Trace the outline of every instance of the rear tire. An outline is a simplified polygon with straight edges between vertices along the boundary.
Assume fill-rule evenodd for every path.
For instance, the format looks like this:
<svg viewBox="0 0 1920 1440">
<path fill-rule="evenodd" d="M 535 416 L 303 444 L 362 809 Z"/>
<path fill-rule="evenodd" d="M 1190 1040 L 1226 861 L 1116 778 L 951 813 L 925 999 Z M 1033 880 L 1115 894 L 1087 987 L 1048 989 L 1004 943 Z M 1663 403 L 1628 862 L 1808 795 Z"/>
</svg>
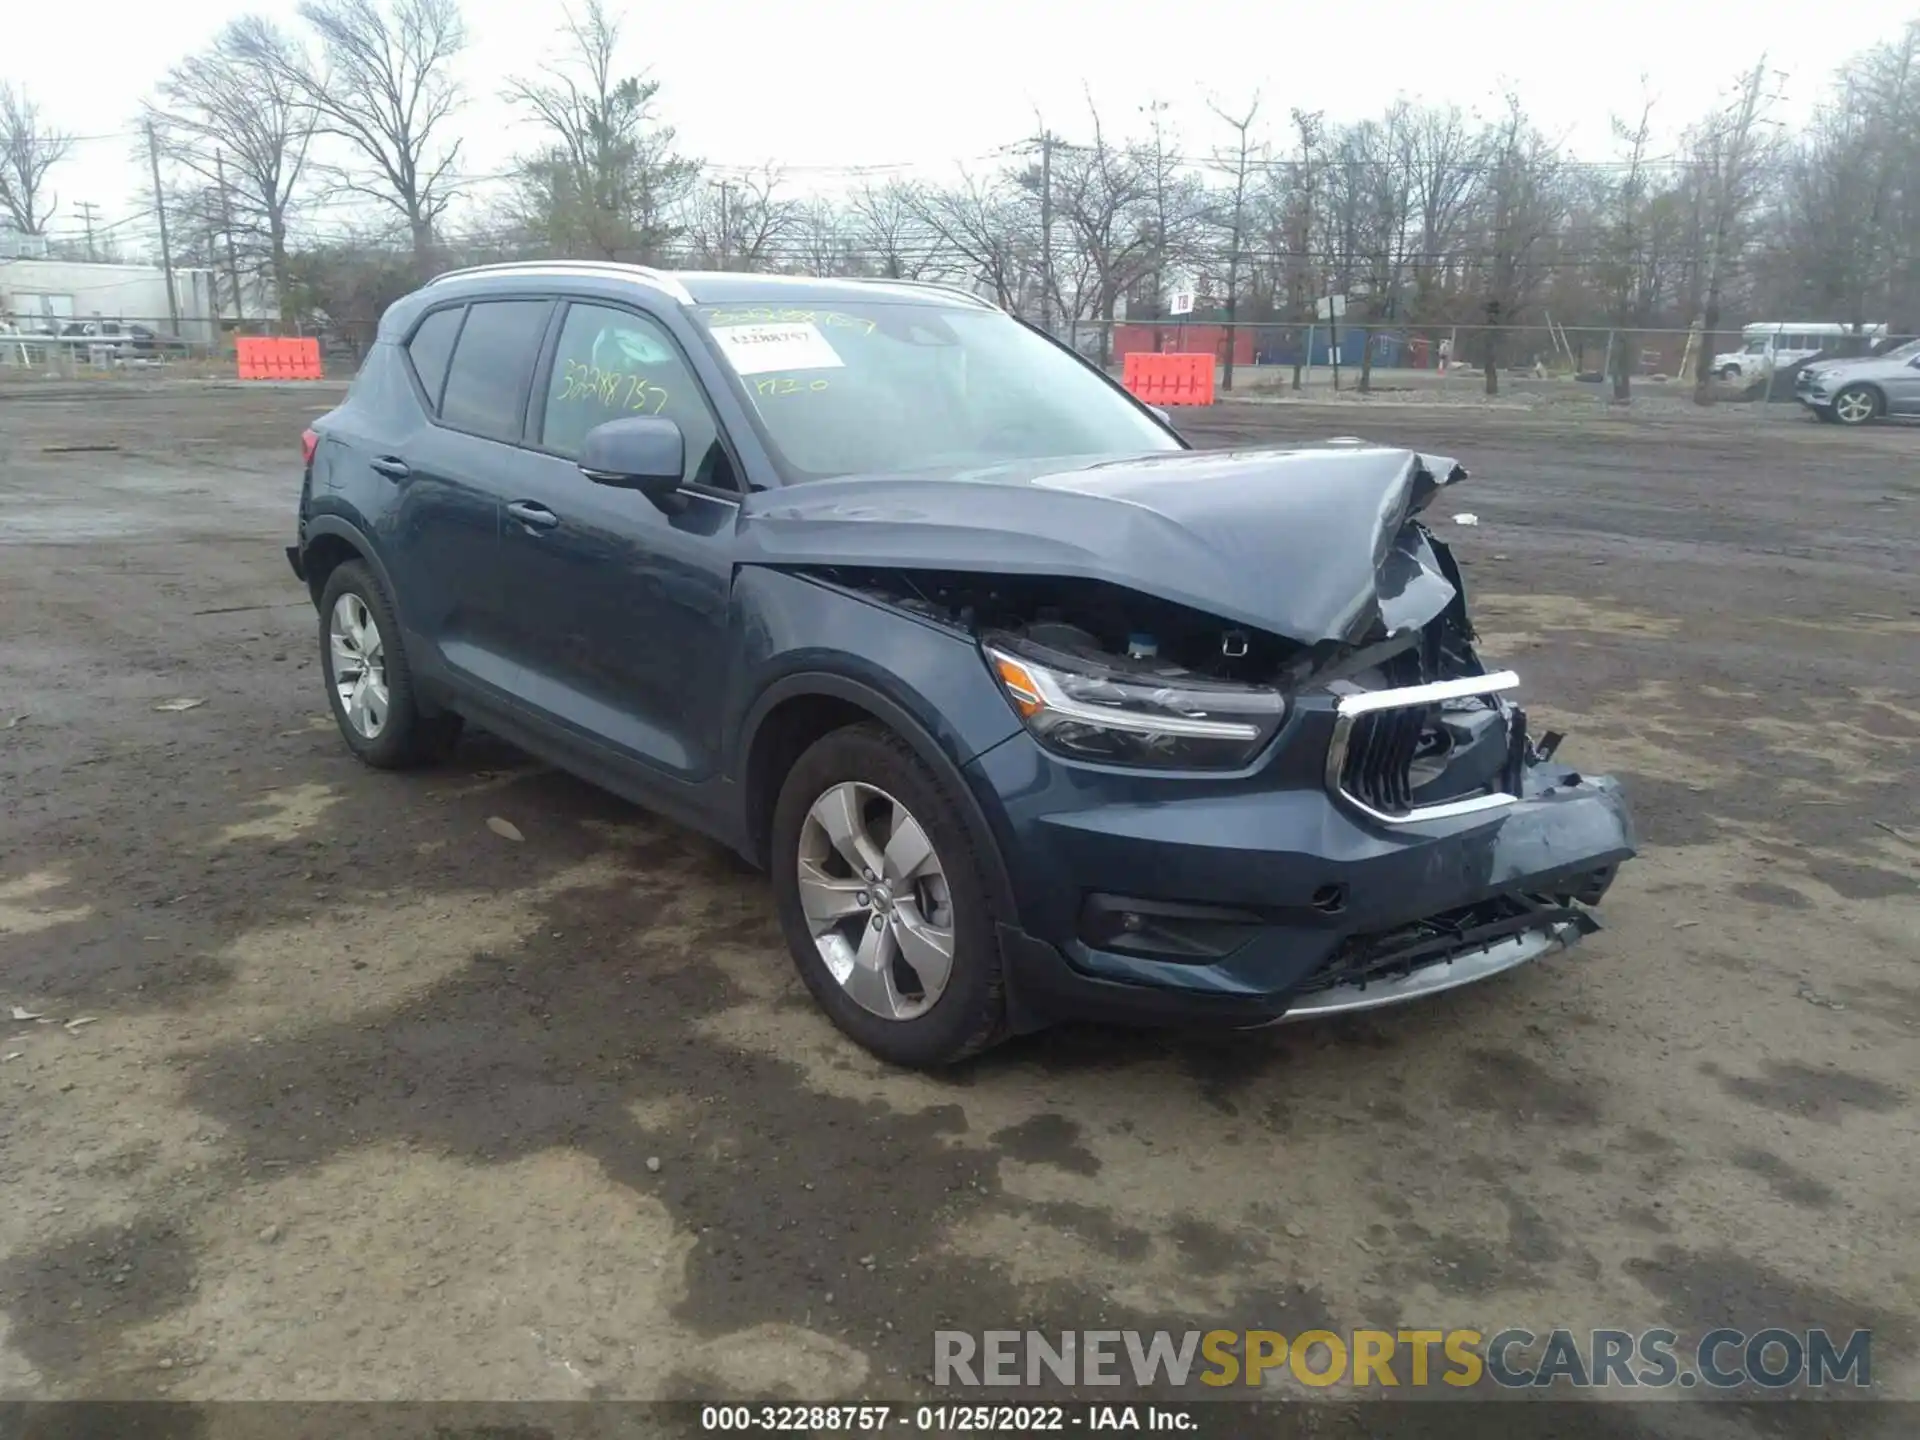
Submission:
<svg viewBox="0 0 1920 1440">
<path fill-rule="evenodd" d="M 771 873 L 781 927 L 800 977 L 837 1028 L 875 1055 L 897 1065 L 923 1069 L 949 1065 L 998 1043 L 1007 1032 L 1005 989 L 995 923 L 970 829 L 940 779 L 899 737 L 878 724 L 859 724 L 831 732 L 802 753 L 785 778 L 775 809 L 770 839 Z M 949 961 L 942 976 L 935 955 L 943 941 Z M 809 899 L 802 897 L 803 866 Z"/>
<path fill-rule="evenodd" d="M 1733 382 L 1740 379 L 1742 372 L 1738 366 L 1729 365 L 1721 368 L 1718 373 L 1721 380 L 1728 382 Z"/>
<path fill-rule="evenodd" d="M 391 601 L 369 567 L 357 560 L 342 562 L 330 573 L 320 599 L 319 632 L 323 675 L 332 712 L 348 748 L 363 762 L 380 770 L 408 768 L 442 758 L 452 748 L 461 728 L 460 716 L 449 713 L 424 715 Z"/>
<path fill-rule="evenodd" d="M 1881 396 L 1869 385 L 1857 384 L 1843 388 L 1836 394 L 1831 408 L 1836 421 L 1843 425 L 1863 425 L 1877 418 L 1881 410 Z"/>
</svg>

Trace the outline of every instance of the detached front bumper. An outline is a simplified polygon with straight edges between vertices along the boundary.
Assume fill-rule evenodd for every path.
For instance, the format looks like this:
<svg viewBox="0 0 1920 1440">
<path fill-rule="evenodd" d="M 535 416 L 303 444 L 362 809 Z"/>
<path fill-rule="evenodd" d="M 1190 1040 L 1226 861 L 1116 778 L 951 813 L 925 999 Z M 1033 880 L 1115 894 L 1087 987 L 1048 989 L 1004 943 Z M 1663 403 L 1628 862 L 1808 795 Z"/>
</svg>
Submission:
<svg viewBox="0 0 1920 1440">
<path fill-rule="evenodd" d="M 1252 1025 L 1388 1006 L 1468 984 L 1562 949 L 1599 926 L 1590 912 L 1636 849 L 1632 825 L 1617 782 L 1542 760 L 1524 765 L 1515 802 L 1500 808 L 1410 824 L 1381 825 L 1322 789 L 1218 786 L 1187 798 L 1042 811 L 1060 796 L 1060 765 L 1022 736 L 977 759 L 974 767 L 1009 806 L 1020 923 L 1001 930 L 1009 984 L 1022 1024 L 1077 1017 L 1137 1023 Z"/>
</svg>

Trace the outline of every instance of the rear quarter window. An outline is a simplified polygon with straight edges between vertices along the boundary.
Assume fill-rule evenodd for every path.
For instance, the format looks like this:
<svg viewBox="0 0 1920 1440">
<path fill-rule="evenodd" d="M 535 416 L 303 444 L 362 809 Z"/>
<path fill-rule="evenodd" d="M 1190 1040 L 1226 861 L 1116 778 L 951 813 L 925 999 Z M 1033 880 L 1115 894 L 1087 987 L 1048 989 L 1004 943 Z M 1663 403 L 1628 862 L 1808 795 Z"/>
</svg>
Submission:
<svg viewBox="0 0 1920 1440">
<path fill-rule="evenodd" d="M 447 371 L 465 307 L 457 306 L 432 312 L 419 325 L 405 347 L 409 362 L 424 391 L 430 409 L 438 409 Z"/>
</svg>

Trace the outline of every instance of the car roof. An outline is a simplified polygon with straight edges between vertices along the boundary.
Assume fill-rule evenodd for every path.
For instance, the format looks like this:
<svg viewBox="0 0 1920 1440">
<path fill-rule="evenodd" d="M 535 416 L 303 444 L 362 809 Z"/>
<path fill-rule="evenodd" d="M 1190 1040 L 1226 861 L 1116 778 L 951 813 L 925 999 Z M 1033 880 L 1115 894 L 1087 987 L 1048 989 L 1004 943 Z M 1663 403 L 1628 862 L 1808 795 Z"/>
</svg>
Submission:
<svg viewBox="0 0 1920 1440">
<path fill-rule="evenodd" d="M 963 288 L 933 282 L 842 277 L 829 278 L 722 271 L 671 271 L 613 262 L 577 261 L 531 261 L 472 267 L 443 273 L 389 309 L 381 330 L 387 333 L 408 329 L 419 314 L 437 301 L 473 298 L 489 293 L 538 291 L 559 280 L 575 293 L 602 294 L 614 298 L 638 288 L 685 306 L 743 305 L 788 307 L 882 302 L 956 308 L 996 309 L 990 302 Z"/>
</svg>

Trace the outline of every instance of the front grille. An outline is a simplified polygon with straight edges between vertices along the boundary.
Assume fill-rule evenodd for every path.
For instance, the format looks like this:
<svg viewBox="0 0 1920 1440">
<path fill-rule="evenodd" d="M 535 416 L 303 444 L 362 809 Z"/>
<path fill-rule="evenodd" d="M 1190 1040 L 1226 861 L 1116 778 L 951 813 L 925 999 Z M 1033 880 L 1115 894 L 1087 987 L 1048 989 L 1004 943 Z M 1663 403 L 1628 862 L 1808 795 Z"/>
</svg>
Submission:
<svg viewBox="0 0 1920 1440">
<path fill-rule="evenodd" d="M 1412 809 L 1412 763 L 1432 711 L 1432 706 L 1413 706 L 1359 715 L 1349 733 L 1347 752 L 1340 774 L 1341 790 L 1367 807 L 1389 815 L 1404 816 Z"/>
<path fill-rule="evenodd" d="M 1518 793 L 1526 746 L 1524 717 L 1517 707 L 1500 707 L 1505 729 L 1505 763 L 1482 770 L 1474 793 L 1464 793 L 1461 779 L 1450 792 L 1445 781 L 1416 778 L 1416 759 L 1429 768 L 1436 758 L 1445 772 L 1445 742 L 1430 756 L 1423 754 L 1423 743 L 1440 723 L 1442 707 L 1478 701 L 1481 713 L 1500 704 L 1492 697 L 1519 684 L 1517 676 L 1502 672 L 1344 696 L 1340 699 L 1326 766 L 1327 784 L 1334 793 L 1377 821 L 1393 824 L 1467 814 L 1512 803 Z M 1435 803 L 1419 803 L 1415 790 L 1423 791 Z"/>
</svg>

